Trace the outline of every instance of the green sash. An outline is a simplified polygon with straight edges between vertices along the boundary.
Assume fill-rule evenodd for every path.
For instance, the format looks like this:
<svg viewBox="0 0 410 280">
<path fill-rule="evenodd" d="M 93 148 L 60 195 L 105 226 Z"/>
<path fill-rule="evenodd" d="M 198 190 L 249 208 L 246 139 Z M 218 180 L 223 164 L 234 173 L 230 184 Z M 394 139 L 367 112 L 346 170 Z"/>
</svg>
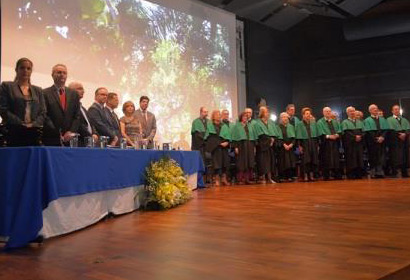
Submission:
<svg viewBox="0 0 410 280">
<path fill-rule="evenodd" d="M 392 129 L 396 131 L 410 131 L 410 126 L 409 121 L 405 118 L 401 117 L 401 125 L 399 122 L 395 117 L 392 116 L 387 119 L 387 120 L 391 128 Z"/>
<path fill-rule="evenodd" d="M 349 119 L 345 119 L 342 123 L 342 128 L 343 132 L 347 130 L 354 130 L 358 129 L 363 131 L 364 127 L 364 125 L 362 121 L 358 120 L 354 121 L 356 122 L 354 123 L 350 120 Z"/>
<path fill-rule="evenodd" d="M 375 122 L 371 116 L 364 120 L 364 131 L 377 131 L 377 127 Z M 385 118 L 383 117 L 379 117 L 380 129 L 383 130 L 390 130 L 390 128 L 389 124 Z"/>
<path fill-rule="evenodd" d="M 198 118 L 193 121 L 191 130 L 191 134 L 195 134 L 193 133 L 198 132 L 205 133 L 206 131 L 206 130 L 203 123 L 200 118 Z M 211 123 L 211 121 L 207 119 L 207 125 L 208 127 Z"/>
<path fill-rule="evenodd" d="M 302 121 L 297 124 L 295 129 L 296 135 L 296 139 L 304 140 L 308 139 L 308 136 L 306 128 L 303 121 Z M 318 131 L 316 123 L 311 121 L 310 124 L 311 134 L 311 138 L 315 138 L 318 137 Z"/>
<path fill-rule="evenodd" d="M 273 137 L 277 137 L 278 135 L 276 128 L 276 124 L 273 121 L 269 120 L 268 121 L 266 126 L 261 119 L 257 119 L 255 124 L 254 126 L 254 130 L 257 137 L 258 138 L 262 135 L 272 136 Z"/>
<path fill-rule="evenodd" d="M 318 131 L 319 135 L 330 135 L 332 134 L 325 118 L 321 118 L 317 123 Z M 341 129 L 340 124 L 338 121 L 332 119 L 331 122 L 335 130 L 336 134 L 341 133 Z"/>
<path fill-rule="evenodd" d="M 245 129 L 242 124 L 242 123 L 238 121 L 235 125 L 232 126 L 231 133 L 231 140 L 233 141 L 237 141 L 248 140 Z M 249 135 L 249 140 L 252 141 L 256 140 L 256 137 L 254 133 L 253 126 L 247 123 Z"/>
<path fill-rule="evenodd" d="M 231 132 L 229 126 L 225 124 L 222 124 L 221 127 L 220 131 L 219 136 L 225 140 L 230 141 L 231 141 Z M 205 139 L 207 139 L 208 138 L 210 134 L 212 134 L 216 135 L 216 130 L 212 122 L 210 122 L 207 127 L 207 130 L 205 134 Z"/>
<path fill-rule="evenodd" d="M 288 125 L 287 123 L 286 129 L 287 137 L 290 138 L 295 138 L 295 129 L 293 125 L 289 123 Z M 283 136 L 282 130 L 279 125 L 278 128 L 278 138 L 283 140 L 284 137 Z"/>
</svg>

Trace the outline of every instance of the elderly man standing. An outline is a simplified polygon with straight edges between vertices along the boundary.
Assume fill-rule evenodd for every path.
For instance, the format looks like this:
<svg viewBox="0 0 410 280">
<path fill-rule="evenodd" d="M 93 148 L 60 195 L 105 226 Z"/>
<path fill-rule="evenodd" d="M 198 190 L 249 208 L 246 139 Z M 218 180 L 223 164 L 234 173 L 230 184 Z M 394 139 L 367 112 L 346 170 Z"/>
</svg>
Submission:
<svg viewBox="0 0 410 280">
<path fill-rule="evenodd" d="M 359 119 L 357 119 L 356 112 L 355 108 L 350 106 L 346 110 L 347 116 L 349 117 L 342 122 L 343 138 L 344 149 L 345 153 L 346 165 L 346 173 L 348 179 L 361 179 L 362 177 L 364 165 L 363 156 L 364 145 L 364 141 L 363 137 L 364 133 L 363 128 L 364 130 L 363 122 Z"/>
<path fill-rule="evenodd" d="M 54 81 L 54 85 L 43 90 L 47 112 L 47 118 L 44 125 L 43 143 L 48 146 L 57 146 L 66 145 L 78 130 L 80 123 L 80 99 L 77 92 L 65 86 L 68 74 L 66 65 L 58 64 L 52 68 L 52 77 Z"/>
<path fill-rule="evenodd" d="M 398 176 L 398 170 L 400 170 L 402 177 L 409 177 L 408 170 L 407 170 L 409 162 L 408 164 L 407 158 L 409 151 L 409 147 L 410 127 L 409 121 L 400 114 L 400 106 L 395 104 L 392 108 L 392 116 L 387 119 L 388 122 L 392 130 L 389 141 L 389 155 L 390 165 L 392 169 L 392 176 Z"/>
<path fill-rule="evenodd" d="M 323 175 L 323 180 L 329 180 L 332 174 L 334 179 L 341 179 L 340 164 L 340 157 L 339 150 L 341 129 L 340 125 L 338 121 L 332 118 L 332 112 L 330 107 L 323 107 L 323 117 L 317 123 L 318 130 L 320 138 L 320 161 L 322 169 Z"/>
<path fill-rule="evenodd" d="M 78 132 L 80 136 L 80 141 L 79 141 L 81 146 L 85 146 L 85 138 L 88 137 L 93 137 L 96 142 L 98 140 L 98 136 L 96 131 L 94 127 L 92 126 L 89 118 L 87 109 L 82 105 L 81 100 L 83 99 L 85 92 L 83 85 L 79 82 L 71 82 L 68 87 L 73 90 L 74 90 L 78 93 L 80 101 L 80 123 L 79 127 Z"/>
<path fill-rule="evenodd" d="M 384 178 L 384 172 L 383 168 L 385 161 L 386 146 L 385 145 L 386 141 L 385 141 L 387 133 L 390 129 L 389 125 L 387 121 L 384 117 L 379 116 L 379 110 L 377 105 L 373 104 L 369 106 L 369 112 L 371 115 L 365 119 L 364 124 L 364 128 L 366 135 L 366 141 L 368 152 L 369 161 L 370 169 L 370 173 L 372 178 Z"/>
</svg>

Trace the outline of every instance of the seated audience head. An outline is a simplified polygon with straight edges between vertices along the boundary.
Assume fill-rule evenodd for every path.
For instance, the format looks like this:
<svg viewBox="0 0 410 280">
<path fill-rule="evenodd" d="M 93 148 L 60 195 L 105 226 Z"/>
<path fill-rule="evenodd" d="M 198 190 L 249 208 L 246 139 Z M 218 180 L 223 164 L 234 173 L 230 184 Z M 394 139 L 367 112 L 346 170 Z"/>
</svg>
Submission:
<svg viewBox="0 0 410 280">
<path fill-rule="evenodd" d="M 357 118 L 356 117 L 356 109 L 352 106 L 350 106 L 346 108 L 346 111 L 348 118 L 353 119 Z"/>
<path fill-rule="evenodd" d="M 107 106 L 113 110 L 117 108 L 119 104 L 119 101 L 118 94 L 113 92 L 109 92 L 111 93 L 108 93 L 106 106 Z"/>
<path fill-rule="evenodd" d="M 139 105 L 140 103 L 140 108 L 142 111 L 146 111 L 148 107 L 150 99 L 146 96 L 141 96 L 140 98 Z"/>
<path fill-rule="evenodd" d="M 60 88 L 64 87 L 67 79 L 68 74 L 66 65 L 62 64 L 56 64 L 52 69 L 52 77 L 54 81 L 54 84 L 59 88 Z"/>
<path fill-rule="evenodd" d="M 295 105 L 293 104 L 288 104 L 286 108 L 286 112 L 289 116 L 289 118 L 292 118 L 295 114 Z"/>
<path fill-rule="evenodd" d="M 74 90 L 78 93 L 80 101 L 84 96 L 85 91 L 83 85 L 79 82 L 72 82 L 67 86 L 71 89 Z"/>
<path fill-rule="evenodd" d="M 132 101 L 128 101 L 124 103 L 123 106 L 122 110 L 125 116 L 129 117 L 133 115 L 135 111 L 135 106 L 133 102 Z"/>
<path fill-rule="evenodd" d="M 279 123 L 285 125 L 287 125 L 289 123 L 290 117 L 288 113 L 286 112 L 282 112 L 280 115 L 279 119 Z"/>
<path fill-rule="evenodd" d="M 33 68 L 33 64 L 32 61 L 27 58 L 20 58 L 16 63 L 15 70 L 16 74 L 15 79 L 14 81 L 20 83 L 30 83 L 30 80 Z"/>
<path fill-rule="evenodd" d="M 400 106 L 396 104 L 394 105 L 393 105 L 391 110 L 393 115 L 398 116 L 402 115 L 400 113 Z"/>
<path fill-rule="evenodd" d="M 200 110 L 200 118 L 202 119 L 206 119 L 208 116 L 208 109 L 207 111 L 206 107 L 201 107 Z"/>
<path fill-rule="evenodd" d="M 371 115 L 372 116 L 374 117 L 378 116 L 379 112 L 378 106 L 374 104 L 371 104 L 368 109 L 368 110 Z"/>
<path fill-rule="evenodd" d="M 212 112 L 211 117 L 213 124 L 218 125 L 220 124 L 221 120 L 221 114 L 219 110 L 215 110 L 213 111 Z"/>
<path fill-rule="evenodd" d="M 107 88 L 103 87 L 99 87 L 101 88 L 97 88 L 95 92 L 95 99 L 96 103 L 100 104 L 101 105 L 105 104 L 107 102 L 108 92 Z"/>
<path fill-rule="evenodd" d="M 313 117 L 311 108 L 308 107 L 304 107 L 301 112 L 302 114 L 303 120 L 307 122 L 310 122 L 312 120 L 312 116 Z"/>
</svg>

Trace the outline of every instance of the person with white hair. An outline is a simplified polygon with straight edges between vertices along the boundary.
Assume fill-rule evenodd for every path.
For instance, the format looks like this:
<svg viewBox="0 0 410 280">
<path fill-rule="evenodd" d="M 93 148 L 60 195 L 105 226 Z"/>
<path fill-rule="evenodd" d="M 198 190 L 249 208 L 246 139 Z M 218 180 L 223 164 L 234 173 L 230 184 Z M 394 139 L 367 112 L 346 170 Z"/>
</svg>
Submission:
<svg viewBox="0 0 410 280">
<path fill-rule="evenodd" d="M 363 159 L 364 143 L 364 127 L 363 122 L 359 119 L 357 119 L 356 112 L 357 112 L 354 107 L 351 106 L 346 109 L 346 111 L 348 118 L 342 121 L 342 125 L 343 137 L 343 142 L 346 164 L 346 174 L 348 179 L 361 179 L 363 175 L 364 163 Z"/>
<path fill-rule="evenodd" d="M 289 115 L 285 112 L 280 114 L 278 134 L 279 134 L 278 138 L 279 142 L 278 147 L 278 163 L 279 179 L 282 183 L 286 181 L 291 182 L 294 180 L 293 177 L 295 172 L 296 162 L 294 150 L 296 144 L 295 135 L 295 130 L 294 125 L 290 124 L 290 120 Z"/>
<path fill-rule="evenodd" d="M 380 116 L 378 106 L 372 103 L 369 107 L 369 112 L 371 115 L 365 119 L 364 124 L 364 130 L 366 133 L 366 141 L 368 153 L 370 169 L 370 174 L 372 178 L 384 178 L 385 174 L 383 168 L 385 163 L 386 149 L 386 138 L 387 132 L 391 129 L 386 119 Z"/>
<path fill-rule="evenodd" d="M 400 106 L 396 104 L 392 106 L 392 115 L 387 120 L 389 124 L 392 129 L 389 140 L 389 164 L 392 169 L 392 176 L 397 177 L 398 173 L 400 169 L 402 177 L 409 177 L 408 171 L 409 165 L 408 157 L 409 153 L 410 124 L 408 120 L 402 116 L 400 110 Z"/>
<path fill-rule="evenodd" d="M 329 180 L 332 175 L 334 179 L 341 179 L 342 175 L 340 169 L 340 153 L 339 153 L 341 129 L 340 124 L 336 119 L 332 118 L 332 111 L 330 107 L 323 107 L 323 117 L 317 121 L 317 125 L 320 138 L 320 163 L 324 180 Z"/>
</svg>

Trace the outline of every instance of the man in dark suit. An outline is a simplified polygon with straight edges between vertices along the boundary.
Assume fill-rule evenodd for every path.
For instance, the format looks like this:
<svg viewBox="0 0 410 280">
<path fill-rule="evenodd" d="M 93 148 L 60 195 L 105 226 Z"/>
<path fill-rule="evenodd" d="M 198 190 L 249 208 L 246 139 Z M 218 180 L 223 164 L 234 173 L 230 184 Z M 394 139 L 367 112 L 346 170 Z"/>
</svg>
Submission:
<svg viewBox="0 0 410 280">
<path fill-rule="evenodd" d="M 47 118 L 45 122 L 44 128 L 43 143 L 48 146 L 60 146 L 68 143 L 73 136 L 77 133 L 80 121 L 80 106 L 79 97 L 76 91 L 74 91 L 67 87 L 65 85 L 67 77 L 67 67 L 61 64 L 57 64 L 52 69 L 52 77 L 54 81 L 54 85 L 43 90 L 47 111 Z"/>
<path fill-rule="evenodd" d="M 108 90 L 103 87 L 99 87 L 95 92 L 95 101 L 92 105 L 88 110 L 88 115 L 91 122 L 92 126 L 94 126 L 98 135 L 103 136 L 108 136 L 110 139 L 110 145 L 117 145 L 118 141 L 118 135 L 110 129 L 110 122 L 104 106 L 107 101 L 108 95 Z"/>
<path fill-rule="evenodd" d="M 107 98 L 107 102 L 105 107 L 105 111 L 107 116 L 108 122 L 108 127 L 111 131 L 111 133 L 115 135 L 117 139 L 121 138 L 120 127 L 119 119 L 114 110 L 118 107 L 119 101 L 117 93 L 111 92 L 110 91 Z M 118 143 L 112 143 L 115 147 Z"/>
<path fill-rule="evenodd" d="M 80 101 L 80 123 L 78 131 L 80 138 L 79 140 L 80 146 L 85 146 L 85 138 L 88 137 L 93 137 L 95 141 L 98 141 L 98 136 L 94 126 L 91 125 L 88 114 L 87 109 L 82 105 L 81 100 L 83 99 L 85 91 L 83 86 L 81 83 L 77 82 L 71 82 L 68 87 L 73 90 L 74 90 L 78 93 Z"/>
<path fill-rule="evenodd" d="M 156 134 L 156 120 L 155 115 L 147 110 L 150 101 L 148 97 L 143 95 L 140 99 L 140 109 L 139 109 L 135 111 L 135 115 L 139 122 L 141 123 L 143 136 L 144 140 L 148 142 L 148 147 L 151 148 L 153 147 L 153 140 Z"/>
</svg>

